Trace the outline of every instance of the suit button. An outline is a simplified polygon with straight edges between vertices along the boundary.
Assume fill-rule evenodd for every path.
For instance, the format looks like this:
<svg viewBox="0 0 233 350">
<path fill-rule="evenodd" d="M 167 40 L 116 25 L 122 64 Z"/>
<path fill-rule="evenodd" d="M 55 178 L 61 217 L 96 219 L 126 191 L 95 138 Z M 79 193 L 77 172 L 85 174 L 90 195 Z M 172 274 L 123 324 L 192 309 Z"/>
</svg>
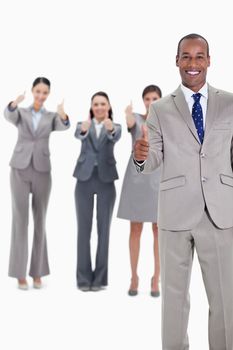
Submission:
<svg viewBox="0 0 233 350">
<path fill-rule="evenodd" d="M 203 183 L 207 181 L 207 178 L 205 177 L 201 177 L 201 180 Z"/>
<path fill-rule="evenodd" d="M 206 154 L 202 152 L 200 155 L 201 158 L 205 158 L 206 156 Z"/>
</svg>

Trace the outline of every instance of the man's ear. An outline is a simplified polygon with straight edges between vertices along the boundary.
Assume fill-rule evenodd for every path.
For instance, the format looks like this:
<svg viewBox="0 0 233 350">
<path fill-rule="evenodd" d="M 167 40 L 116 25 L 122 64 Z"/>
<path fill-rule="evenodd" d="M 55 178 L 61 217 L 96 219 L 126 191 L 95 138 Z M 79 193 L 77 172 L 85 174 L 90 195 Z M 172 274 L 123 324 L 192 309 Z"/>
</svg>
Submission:
<svg viewBox="0 0 233 350">
<path fill-rule="evenodd" d="M 179 66 L 178 61 L 179 58 L 177 54 L 176 57 L 176 66 L 178 67 Z"/>
</svg>

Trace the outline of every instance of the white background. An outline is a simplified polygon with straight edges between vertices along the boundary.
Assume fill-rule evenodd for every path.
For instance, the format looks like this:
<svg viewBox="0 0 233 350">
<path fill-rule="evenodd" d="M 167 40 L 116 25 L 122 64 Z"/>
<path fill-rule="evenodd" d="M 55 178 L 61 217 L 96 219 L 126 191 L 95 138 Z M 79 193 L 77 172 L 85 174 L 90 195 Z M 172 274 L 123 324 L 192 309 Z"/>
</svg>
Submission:
<svg viewBox="0 0 233 350">
<path fill-rule="evenodd" d="M 131 141 L 125 127 L 124 108 L 132 98 L 135 112 L 144 112 L 141 96 L 142 89 L 149 84 L 158 84 L 165 95 L 174 90 L 181 81 L 175 63 L 177 43 L 182 36 L 194 31 L 206 37 L 210 43 L 211 65 L 207 79 L 212 85 L 227 90 L 232 91 L 232 70 L 233 55 L 230 1 L 224 0 L 218 2 L 197 0 L 192 2 L 168 0 L 159 1 L 63 0 L 9 0 L 0 2 L 0 40 L 1 46 L 0 83 L 1 91 L 0 148 L 1 170 L 0 193 L 1 222 L 0 241 L 0 313 L 1 327 L 0 348 L 6 350 L 25 349 L 90 349 L 113 350 L 120 349 L 141 350 L 160 349 L 160 314 L 161 300 L 150 298 L 150 279 L 153 273 L 152 236 L 150 225 L 145 225 L 142 240 L 139 270 L 140 280 L 140 294 L 135 298 L 127 297 L 130 275 L 128 247 L 129 223 L 116 218 L 119 196 L 124 173 L 130 152 Z M 16 289 L 16 281 L 7 277 L 11 222 L 11 207 L 8 164 L 17 136 L 17 130 L 3 118 L 3 109 L 7 103 L 25 90 L 28 94 L 21 106 L 28 106 L 32 101 L 30 92 L 32 81 L 38 76 L 47 76 L 52 82 L 51 94 L 46 104 L 47 109 L 54 110 L 61 99 L 65 98 L 65 108 L 71 120 L 71 128 L 63 133 L 54 133 L 51 137 L 53 187 L 48 211 L 47 228 L 51 275 L 44 279 L 45 287 L 41 292 L 30 289 L 27 293 Z M 75 274 L 76 256 L 76 221 L 73 195 L 75 183 L 72 174 L 81 145 L 74 137 L 76 121 L 87 118 L 91 95 L 99 90 L 108 92 L 113 108 L 115 121 L 121 123 L 123 128 L 122 138 L 116 146 L 115 151 L 120 179 L 116 184 L 118 194 L 111 231 L 109 269 L 109 287 L 104 291 L 97 293 L 81 293 L 76 288 Z M 190 290 L 191 294 L 191 307 L 189 329 L 191 349 L 208 349 L 207 321 L 208 307 L 199 267 L 195 256 Z M 96 231 L 94 225 L 93 236 L 93 250 L 96 242 Z M 33 227 L 30 221 L 30 244 Z"/>
</svg>

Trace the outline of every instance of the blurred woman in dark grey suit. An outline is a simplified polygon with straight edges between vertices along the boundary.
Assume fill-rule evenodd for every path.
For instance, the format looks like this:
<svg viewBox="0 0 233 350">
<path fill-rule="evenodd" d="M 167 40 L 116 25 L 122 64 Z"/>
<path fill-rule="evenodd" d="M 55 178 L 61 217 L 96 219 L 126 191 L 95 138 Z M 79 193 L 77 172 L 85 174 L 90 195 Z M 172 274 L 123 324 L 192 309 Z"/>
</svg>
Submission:
<svg viewBox="0 0 233 350">
<path fill-rule="evenodd" d="M 130 287 L 128 293 L 131 297 L 137 295 L 138 291 L 138 278 L 137 271 L 140 246 L 140 239 L 144 222 L 151 222 L 154 239 L 154 272 L 151 281 L 151 296 L 156 297 L 160 295 L 158 283 L 160 271 L 159 262 L 158 239 L 157 217 L 158 197 L 160 173 L 160 169 L 156 169 L 153 173 L 145 175 L 137 172 L 131 155 L 129 161 L 126 171 L 123 183 L 117 216 L 120 218 L 130 220 L 130 241 L 129 239 L 131 268 L 132 274 Z M 155 85 L 149 85 L 143 90 L 142 97 L 146 110 L 146 114 L 133 113 L 132 103 L 126 109 L 126 121 L 128 129 L 132 137 L 132 147 L 137 139 L 141 137 L 142 127 L 146 122 L 150 104 L 161 97 L 162 93 L 159 87 Z"/>
<path fill-rule="evenodd" d="M 14 277 L 18 279 L 18 287 L 23 290 L 28 290 L 28 285 L 26 275 L 28 255 L 28 217 L 29 195 L 32 194 L 32 207 L 34 223 L 34 235 L 30 269 L 29 274 L 33 279 L 33 286 L 38 289 L 42 287 L 41 277 L 49 274 L 45 226 L 47 208 L 51 187 L 51 171 L 49 145 L 48 146 L 50 133 L 55 130 L 66 130 L 69 126 L 69 121 L 67 116 L 64 111 L 63 104 L 58 105 L 57 112 L 49 112 L 44 108 L 44 104 L 50 92 L 50 81 L 46 78 L 40 77 L 34 80 L 32 88 L 33 104 L 27 108 L 18 108 L 18 104 L 24 100 L 25 94 L 18 97 L 6 107 L 4 114 L 7 120 L 14 124 L 18 129 L 18 139 L 10 162 L 11 170 L 10 180 L 11 184 L 12 202 L 12 233 L 11 248 L 9 270 L 9 276 Z"/>
<path fill-rule="evenodd" d="M 91 290 L 96 291 L 107 285 L 108 281 L 108 252 L 110 227 L 113 209 L 116 195 L 114 182 L 118 177 L 114 155 L 114 145 L 120 139 L 121 133 L 121 126 L 113 122 L 111 105 L 107 94 L 103 92 L 98 92 L 93 95 L 91 100 L 90 119 L 86 121 L 78 123 L 75 135 L 82 143 L 81 152 L 74 171 L 74 175 L 77 179 L 75 191 L 75 198 L 78 229 L 78 247 L 77 270 L 77 287 L 83 291 L 87 291 Z M 97 197 L 97 225 L 98 241 L 95 265 L 95 269 L 92 269 L 90 240 L 91 236 L 94 199 L 95 194 Z"/>
</svg>

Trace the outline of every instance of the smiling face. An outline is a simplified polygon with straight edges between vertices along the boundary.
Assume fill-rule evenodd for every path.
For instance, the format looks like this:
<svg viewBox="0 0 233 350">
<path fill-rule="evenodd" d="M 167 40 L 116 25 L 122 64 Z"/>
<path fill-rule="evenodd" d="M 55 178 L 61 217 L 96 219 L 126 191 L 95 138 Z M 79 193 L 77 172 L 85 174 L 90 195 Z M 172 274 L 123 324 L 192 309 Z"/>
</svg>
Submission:
<svg viewBox="0 0 233 350">
<path fill-rule="evenodd" d="M 91 105 L 91 107 L 93 114 L 97 121 L 101 122 L 102 121 L 109 116 L 110 105 L 108 101 L 104 96 L 96 95 L 93 99 Z"/>
<path fill-rule="evenodd" d="M 42 83 L 39 83 L 32 88 L 32 92 L 34 100 L 34 108 L 37 110 L 39 110 L 43 105 L 47 98 L 49 94 L 50 90 L 48 85 L 41 82 Z"/>
<path fill-rule="evenodd" d="M 143 100 L 146 110 L 146 111 L 148 115 L 150 105 L 151 103 L 159 99 L 160 97 L 158 93 L 154 91 L 153 92 L 149 92 L 144 95 Z"/>
<path fill-rule="evenodd" d="M 207 69 L 210 65 L 210 57 L 208 53 L 206 41 L 200 38 L 196 38 L 194 39 L 185 39 L 181 41 L 178 54 L 176 57 L 176 64 L 179 69 L 183 85 L 195 92 L 198 92 L 205 83 L 206 81 Z"/>
</svg>

